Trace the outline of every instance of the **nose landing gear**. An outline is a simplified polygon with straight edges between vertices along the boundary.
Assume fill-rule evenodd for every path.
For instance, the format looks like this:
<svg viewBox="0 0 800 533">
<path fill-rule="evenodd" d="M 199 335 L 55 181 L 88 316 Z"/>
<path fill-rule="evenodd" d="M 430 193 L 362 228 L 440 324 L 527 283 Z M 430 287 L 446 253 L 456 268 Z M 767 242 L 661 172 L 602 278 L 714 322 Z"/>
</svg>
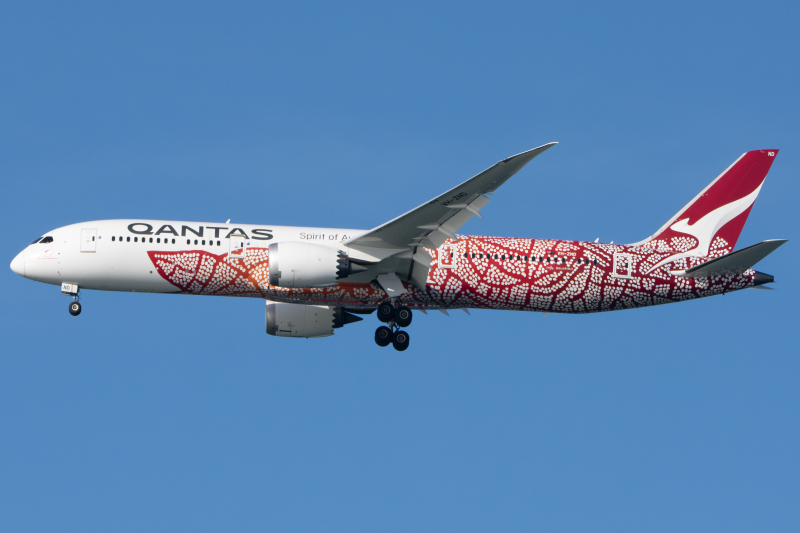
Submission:
<svg viewBox="0 0 800 533">
<path fill-rule="evenodd" d="M 73 316 L 78 316 L 81 312 L 81 306 L 79 302 L 79 288 L 77 284 L 66 283 L 62 283 L 61 290 L 62 294 L 66 294 L 72 296 L 73 300 L 69 305 L 69 313 Z"/>
<path fill-rule="evenodd" d="M 398 351 L 403 351 L 408 348 L 410 339 L 408 333 L 399 329 L 409 326 L 412 320 L 412 312 L 408 307 L 402 306 L 396 306 L 392 303 L 388 302 L 383 302 L 378 307 L 377 311 L 378 319 L 388 325 L 386 326 L 380 326 L 375 333 L 375 341 L 378 346 L 384 347 L 390 344 Z"/>
</svg>

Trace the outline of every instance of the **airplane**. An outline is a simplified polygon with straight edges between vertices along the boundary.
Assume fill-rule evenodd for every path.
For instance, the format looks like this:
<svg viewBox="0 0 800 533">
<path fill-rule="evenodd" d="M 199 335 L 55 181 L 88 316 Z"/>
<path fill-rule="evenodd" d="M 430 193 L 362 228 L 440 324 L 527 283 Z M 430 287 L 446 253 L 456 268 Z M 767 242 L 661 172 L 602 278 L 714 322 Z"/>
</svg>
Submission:
<svg viewBox="0 0 800 533">
<path fill-rule="evenodd" d="M 757 150 L 744 153 L 651 237 L 630 245 L 542 239 L 470 236 L 456 233 L 470 218 L 479 217 L 493 192 L 532 160 L 558 143 L 549 143 L 505 159 L 441 195 L 369 231 L 364 230 L 135 219 L 90 221 L 58 228 L 35 240 L 13 259 L 10 269 L 29 280 L 61 286 L 61 293 L 71 296 L 70 315 L 81 314 L 80 290 L 96 290 L 247 297 L 265 299 L 266 333 L 278 337 L 323 338 L 375 311 L 381 323 L 373 337 L 378 346 L 404 351 L 409 345 L 408 327 L 415 312 L 490 309 L 561 313 L 593 313 L 671 303 L 752 288 L 765 288 L 775 277 L 752 270 L 753 266 L 787 240 L 768 240 L 733 252 L 736 242 L 778 150 Z"/>
</svg>

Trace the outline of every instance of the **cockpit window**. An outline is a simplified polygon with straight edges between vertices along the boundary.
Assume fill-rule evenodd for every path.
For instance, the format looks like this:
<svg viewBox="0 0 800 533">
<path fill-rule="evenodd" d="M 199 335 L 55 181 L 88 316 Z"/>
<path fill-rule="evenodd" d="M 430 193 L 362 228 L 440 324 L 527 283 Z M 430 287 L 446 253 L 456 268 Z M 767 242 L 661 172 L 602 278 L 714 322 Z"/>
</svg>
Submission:
<svg viewBox="0 0 800 533">
<path fill-rule="evenodd" d="M 53 241 L 53 237 L 51 236 L 46 236 L 39 241 L 39 243 L 52 243 Z"/>
<path fill-rule="evenodd" d="M 41 238 L 38 238 L 34 241 L 30 244 L 32 245 L 37 243 L 44 237 L 39 237 Z"/>
</svg>

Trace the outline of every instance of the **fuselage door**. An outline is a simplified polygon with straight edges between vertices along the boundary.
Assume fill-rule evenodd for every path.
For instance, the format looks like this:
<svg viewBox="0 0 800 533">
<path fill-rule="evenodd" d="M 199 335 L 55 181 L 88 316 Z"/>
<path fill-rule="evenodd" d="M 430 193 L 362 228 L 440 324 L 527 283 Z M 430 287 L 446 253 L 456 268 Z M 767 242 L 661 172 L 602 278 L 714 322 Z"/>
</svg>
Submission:
<svg viewBox="0 0 800 533">
<path fill-rule="evenodd" d="M 239 259 L 244 258 L 246 254 L 246 250 L 249 244 L 248 240 L 246 237 L 239 235 L 232 235 L 229 239 L 229 243 L 230 247 L 229 252 L 229 259 Z"/>
<path fill-rule="evenodd" d="M 96 252 L 96 247 L 97 229 L 81 229 L 81 237 L 80 252 Z"/>
<path fill-rule="evenodd" d="M 627 279 L 632 277 L 633 267 L 632 258 L 631 254 L 625 253 L 614 253 L 613 260 L 613 267 L 612 276 L 616 278 Z"/>
<path fill-rule="evenodd" d="M 441 268 L 446 268 L 450 269 L 454 268 L 455 256 L 455 248 L 449 245 L 444 245 L 439 248 L 438 252 L 439 266 Z"/>
</svg>

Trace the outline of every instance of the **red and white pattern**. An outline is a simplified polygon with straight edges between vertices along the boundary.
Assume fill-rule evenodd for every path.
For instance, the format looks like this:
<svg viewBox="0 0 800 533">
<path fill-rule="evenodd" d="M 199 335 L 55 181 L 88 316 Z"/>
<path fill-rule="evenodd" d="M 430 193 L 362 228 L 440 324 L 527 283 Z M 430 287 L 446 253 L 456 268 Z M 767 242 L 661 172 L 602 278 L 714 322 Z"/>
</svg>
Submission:
<svg viewBox="0 0 800 533">
<path fill-rule="evenodd" d="M 462 236 L 457 240 L 450 240 L 437 250 L 427 250 L 433 257 L 425 291 L 405 283 L 409 292 L 399 297 L 403 303 L 413 308 L 449 309 L 466 308 L 502 309 L 570 313 L 584 313 L 641 307 L 698 298 L 746 288 L 753 285 L 754 271 L 748 270 L 745 274 L 692 279 L 675 276 L 669 270 L 683 270 L 729 252 L 731 247 L 719 236 L 711 243 L 708 257 L 681 257 L 655 268 L 663 260 L 692 249 L 698 243 L 691 236 L 675 235 L 668 239 L 652 240 L 638 246 L 532 239 Z M 371 308 L 388 297 L 377 284 L 343 283 L 333 287 L 310 289 L 286 289 L 268 285 L 269 253 L 265 248 L 249 248 L 243 258 L 232 258 L 200 250 L 187 252 L 149 252 L 150 258 L 160 275 L 184 293 L 264 298 L 284 302 Z"/>
<path fill-rule="evenodd" d="M 739 275 L 723 275 L 689 279 L 674 274 L 731 252 L 776 155 L 778 150 L 758 150 L 745 153 L 649 239 L 629 246 L 571 241 L 464 236 L 449 240 L 436 250 L 428 250 L 433 260 L 424 291 L 407 283 L 408 292 L 399 297 L 403 304 L 422 309 L 476 308 L 573 313 L 586 313 L 648 306 L 709 296 L 753 286 L 755 274 L 752 268 Z M 372 308 L 389 297 L 377 283 L 342 283 L 334 287 L 314 289 L 285 289 L 268 285 L 268 249 L 248 248 L 243 258 L 200 251 L 178 252 L 147 252 L 160 275 L 184 293 L 254 297 L 284 302 Z"/>
</svg>

